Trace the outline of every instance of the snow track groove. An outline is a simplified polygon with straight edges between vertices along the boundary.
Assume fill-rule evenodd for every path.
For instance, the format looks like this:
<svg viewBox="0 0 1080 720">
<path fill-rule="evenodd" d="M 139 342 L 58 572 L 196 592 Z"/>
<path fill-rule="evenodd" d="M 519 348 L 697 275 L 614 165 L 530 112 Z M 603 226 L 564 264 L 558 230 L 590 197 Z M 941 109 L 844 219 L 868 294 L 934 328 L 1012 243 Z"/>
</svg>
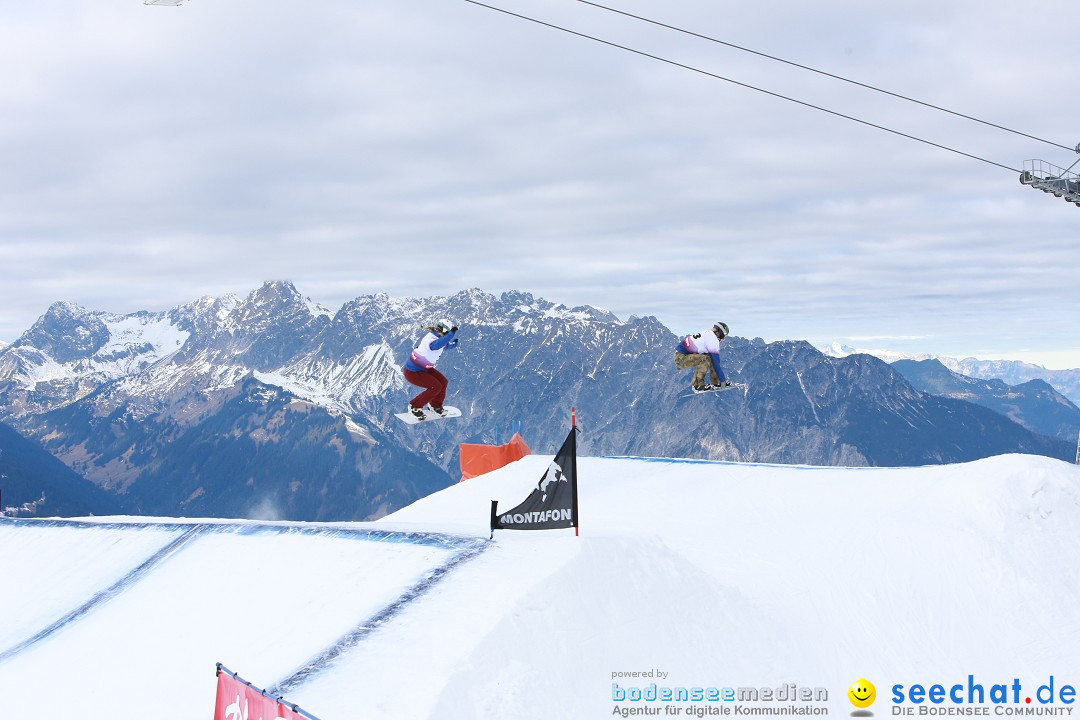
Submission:
<svg viewBox="0 0 1080 720">
<path fill-rule="evenodd" d="M 157 551 L 109 587 L 97 593 L 81 605 L 25 640 L 0 653 L 0 663 L 4 662 L 76 621 L 98 606 L 108 601 L 135 583 L 165 560 L 180 550 L 200 533 L 200 525 L 192 527 Z"/>
<path fill-rule="evenodd" d="M 475 557 L 487 547 L 488 541 L 481 538 L 429 532 L 393 531 L 370 528 L 247 522 L 99 522 L 91 520 L 34 519 L 0 519 L 0 527 L 55 528 L 131 532 L 148 529 L 174 531 L 180 533 L 102 590 L 94 593 L 84 602 L 14 645 L 0 651 L 0 665 L 28 649 L 60 632 L 133 587 L 165 562 L 182 552 L 194 541 L 209 534 L 259 534 L 323 536 L 368 542 L 419 545 L 450 551 L 451 555 L 447 561 L 427 571 L 420 580 L 409 587 L 398 597 L 288 675 L 279 685 L 291 688 L 307 680 L 425 593 L 454 568 Z"/>
<path fill-rule="evenodd" d="M 430 571 L 419 581 L 404 592 L 398 599 L 364 621 L 343 636 L 339 640 L 268 690 L 272 694 L 281 695 L 302 685 L 330 665 L 341 655 L 358 644 L 400 613 L 415 601 L 423 596 L 448 574 L 460 565 L 473 559 L 490 546 L 489 540 L 477 539 L 441 566 Z"/>
</svg>

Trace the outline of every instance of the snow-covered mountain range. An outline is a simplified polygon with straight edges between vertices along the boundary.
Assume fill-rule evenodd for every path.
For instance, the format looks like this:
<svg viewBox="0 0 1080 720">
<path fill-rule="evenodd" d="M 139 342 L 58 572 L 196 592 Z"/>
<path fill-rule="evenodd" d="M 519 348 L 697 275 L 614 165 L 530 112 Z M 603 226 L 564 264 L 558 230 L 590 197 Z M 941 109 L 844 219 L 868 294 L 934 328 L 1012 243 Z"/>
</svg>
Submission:
<svg viewBox="0 0 1080 720">
<path fill-rule="evenodd" d="M 829 465 L 907 465 L 968 460 L 1004 452 L 1030 452 L 1072 459 L 1073 445 L 1037 434 L 986 408 L 921 392 L 881 360 L 865 355 L 830 359 L 803 341 L 768 343 L 733 336 L 723 343 L 723 365 L 747 390 L 684 399 L 690 376 L 672 367 L 676 335 L 653 317 L 623 319 L 592 307 L 568 308 L 518 291 L 495 296 L 473 289 L 447 297 L 407 298 L 361 295 L 333 313 L 300 294 L 290 282 L 269 282 L 244 297 L 206 298 L 166 311 L 113 315 L 59 302 L 0 356 L 0 419 L 31 435 L 72 469 L 121 497 L 135 513 L 351 520 L 378 517 L 456 480 L 459 443 L 493 441 L 517 421 L 534 451 L 553 451 L 563 437 L 569 409 L 576 406 L 583 430 L 582 451 L 593 455 L 641 455 Z M 451 379 L 449 403 L 463 408 L 463 419 L 412 428 L 392 418 L 417 390 L 404 382 L 400 367 L 424 326 L 444 316 L 460 326 L 460 347 L 445 354 L 439 368 Z"/>
<path fill-rule="evenodd" d="M 1075 440 L 1080 430 L 1080 409 L 1045 381 L 1036 379 L 1015 385 L 1010 385 L 999 379 L 981 379 L 969 377 L 949 369 L 939 360 L 898 360 L 890 364 L 916 388 L 940 396 L 965 400 L 991 409 L 1038 433 L 1071 441 Z"/>
<path fill-rule="evenodd" d="M 822 352 L 831 357 L 841 358 L 856 354 L 869 354 L 891 364 L 899 360 L 912 360 L 916 361 L 935 360 L 954 372 L 968 377 L 986 380 L 1001 380 L 1011 385 L 1018 385 L 1034 380 L 1045 381 L 1075 404 L 1080 404 L 1080 369 L 1052 370 L 1034 364 L 1012 360 L 981 360 L 970 357 L 961 359 L 930 354 L 915 354 L 911 355 L 890 350 L 874 349 L 861 349 L 835 342 L 821 348 Z"/>
</svg>

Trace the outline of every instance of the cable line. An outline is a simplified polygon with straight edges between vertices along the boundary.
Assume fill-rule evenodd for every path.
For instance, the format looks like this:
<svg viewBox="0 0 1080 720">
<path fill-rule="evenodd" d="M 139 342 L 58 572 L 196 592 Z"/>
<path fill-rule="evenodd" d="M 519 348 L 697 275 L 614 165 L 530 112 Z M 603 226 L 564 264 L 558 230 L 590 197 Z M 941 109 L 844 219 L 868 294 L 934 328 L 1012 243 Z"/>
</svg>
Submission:
<svg viewBox="0 0 1080 720">
<path fill-rule="evenodd" d="M 998 129 L 1071 151 L 1080 152 L 1080 149 L 1064 145 L 1000 125 L 887 90 L 831 73 L 751 49 L 685 29 L 587 0 L 576 0 L 581 3 L 658 26 L 772 60 L 894 97 Z"/>
<path fill-rule="evenodd" d="M 1016 173 L 1020 171 L 1006 165 L 880 125 L 777 93 L 678 62 L 557 25 L 516 13 L 475 0 L 463 0 L 469 3 L 596 42 L 704 75 L 826 113 L 899 136 L 966 157 Z"/>
</svg>

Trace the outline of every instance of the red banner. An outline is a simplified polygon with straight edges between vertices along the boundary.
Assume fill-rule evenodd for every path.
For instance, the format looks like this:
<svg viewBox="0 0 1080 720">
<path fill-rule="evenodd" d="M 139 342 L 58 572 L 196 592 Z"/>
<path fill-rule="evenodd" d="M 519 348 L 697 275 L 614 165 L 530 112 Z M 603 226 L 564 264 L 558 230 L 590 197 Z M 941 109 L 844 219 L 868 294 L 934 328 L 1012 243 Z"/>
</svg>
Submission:
<svg viewBox="0 0 1080 720">
<path fill-rule="evenodd" d="M 261 691 L 238 680 L 226 672 L 222 671 L 218 675 L 217 695 L 214 720 L 308 720 L 300 714 L 292 710 L 291 707 L 263 694 Z"/>
</svg>

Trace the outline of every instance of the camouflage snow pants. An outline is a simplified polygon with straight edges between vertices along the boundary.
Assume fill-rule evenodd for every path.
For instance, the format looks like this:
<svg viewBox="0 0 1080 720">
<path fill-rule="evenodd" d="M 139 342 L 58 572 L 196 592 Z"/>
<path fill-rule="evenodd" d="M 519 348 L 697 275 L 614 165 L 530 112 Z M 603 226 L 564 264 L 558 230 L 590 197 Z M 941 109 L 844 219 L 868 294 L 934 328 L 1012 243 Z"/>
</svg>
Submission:
<svg viewBox="0 0 1080 720">
<path fill-rule="evenodd" d="M 708 354 L 686 354 L 675 351 L 674 356 L 675 365 L 677 369 L 682 370 L 694 368 L 693 386 L 700 388 L 705 384 L 705 379 L 707 373 L 710 377 L 710 382 L 716 386 L 720 381 L 712 365 L 711 359 Z"/>
</svg>

